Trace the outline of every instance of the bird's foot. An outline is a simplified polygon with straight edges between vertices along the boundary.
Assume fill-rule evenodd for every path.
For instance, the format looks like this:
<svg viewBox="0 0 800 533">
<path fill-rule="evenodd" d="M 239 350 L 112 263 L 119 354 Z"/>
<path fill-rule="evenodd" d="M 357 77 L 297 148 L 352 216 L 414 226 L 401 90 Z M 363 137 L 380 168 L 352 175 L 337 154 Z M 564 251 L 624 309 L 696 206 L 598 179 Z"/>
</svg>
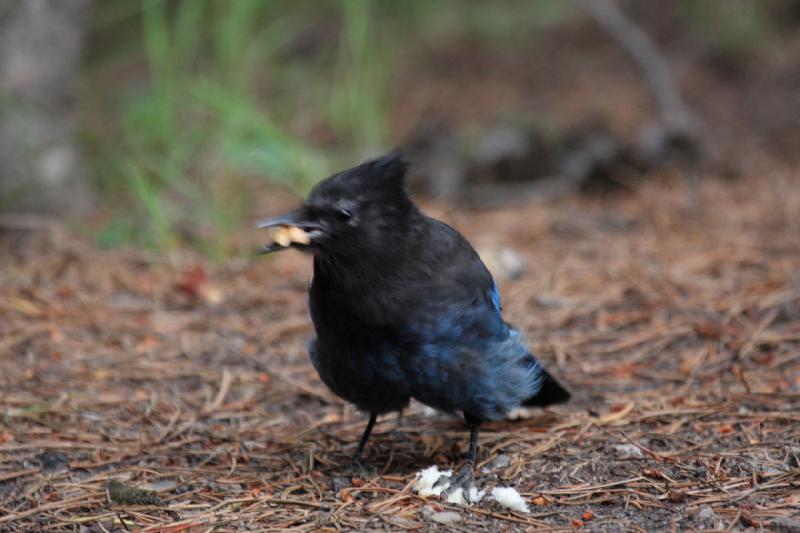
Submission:
<svg viewBox="0 0 800 533">
<path fill-rule="evenodd" d="M 452 477 L 441 476 L 433 487 L 446 487 L 441 491 L 441 496 L 446 500 L 456 503 L 467 503 L 480 499 L 480 493 L 477 488 L 474 473 L 474 466 L 471 464 L 466 464 Z"/>
<path fill-rule="evenodd" d="M 357 458 L 353 458 L 350 463 L 347 472 L 351 477 L 359 477 L 367 479 L 374 477 L 377 473 L 377 471 L 374 467 L 370 467 L 365 464 L 362 460 Z"/>
<path fill-rule="evenodd" d="M 341 489 L 353 486 L 353 480 L 358 479 L 367 480 L 375 477 L 377 473 L 376 469 L 367 466 L 359 459 L 354 458 L 346 468 L 339 475 L 334 475 L 331 479 L 331 486 L 334 492 L 338 493 Z"/>
</svg>

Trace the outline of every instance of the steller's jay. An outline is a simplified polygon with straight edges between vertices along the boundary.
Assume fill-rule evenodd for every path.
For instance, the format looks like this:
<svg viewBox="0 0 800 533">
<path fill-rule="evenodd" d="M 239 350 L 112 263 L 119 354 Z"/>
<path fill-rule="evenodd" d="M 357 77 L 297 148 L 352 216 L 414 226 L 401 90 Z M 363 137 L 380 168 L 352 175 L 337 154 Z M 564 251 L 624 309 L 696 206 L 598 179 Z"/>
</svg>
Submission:
<svg viewBox="0 0 800 533">
<path fill-rule="evenodd" d="M 408 164 L 395 152 L 334 175 L 319 183 L 299 208 L 287 214 L 259 221 L 257 227 L 272 229 L 275 242 L 262 248 L 262 254 L 290 247 L 312 253 L 315 271 L 309 290 L 310 311 L 317 338 L 309 346 L 311 360 L 321 379 L 334 392 L 371 416 L 352 460 L 354 468 L 360 466 L 362 452 L 378 415 L 403 409 L 411 398 L 445 412 L 461 411 L 470 428 L 470 445 L 466 463 L 452 481 L 448 493 L 460 487 L 467 491 L 474 486 L 474 467 L 480 422 L 501 419 L 518 406 L 545 406 L 567 401 L 570 395 L 530 353 L 518 331 L 503 321 L 498 286 L 472 246 L 455 229 L 422 213 L 410 199 L 403 184 Z"/>
</svg>

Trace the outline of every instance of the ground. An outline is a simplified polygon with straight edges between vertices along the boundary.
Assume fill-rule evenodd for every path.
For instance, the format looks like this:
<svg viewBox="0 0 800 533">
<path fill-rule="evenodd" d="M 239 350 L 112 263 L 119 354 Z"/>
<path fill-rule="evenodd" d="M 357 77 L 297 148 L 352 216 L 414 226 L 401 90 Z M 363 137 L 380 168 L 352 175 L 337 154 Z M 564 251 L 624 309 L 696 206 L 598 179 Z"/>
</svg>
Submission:
<svg viewBox="0 0 800 533">
<path fill-rule="evenodd" d="M 311 269 L 309 257 L 293 252 L 214 265 L 190 253 L 158 256 L 130 250 L 99 251 L 61 227 L 3 232 L 0 271 L 0 531 L 234 531 L 272 529 L 400 529 L 658 531 L 776 529 L 799 531 L 800 505 L 800 190 L 778 170 L 730 181 L 709 177 L 691 186 L 681 179 L 657 179 L 612 197 L 514 205 L 488 212 L 455 212 L 433 204 L 425 209 L 460 228 L 497 270 L 507 318 L 527 335 L 533 351 L 575 395 L 571 403 L 486 426 L 480 437 L 478 481 L 482 488 L 514 486 L 530 504 L 531 513 L 512 512 L 487 499 L 469 508 L 418 497 L 411 488 L 416 472 L 428 466 L 457 467 L 464 458 L 468 436 L 462 420 L 414 405 L 401 418 L 381 417 L 365 456 L 377 474 L 343 477 L 366 418 L 333 396 L 318 380 L 304 349 L 311 332 L 305 293 Z M 136 505 L 124 504 L 107 487 L 110 479 L 154 491 Z M 507 249 L 516 251 L 525 268 L 513 279 L 503 267 Z"/>
</svg>

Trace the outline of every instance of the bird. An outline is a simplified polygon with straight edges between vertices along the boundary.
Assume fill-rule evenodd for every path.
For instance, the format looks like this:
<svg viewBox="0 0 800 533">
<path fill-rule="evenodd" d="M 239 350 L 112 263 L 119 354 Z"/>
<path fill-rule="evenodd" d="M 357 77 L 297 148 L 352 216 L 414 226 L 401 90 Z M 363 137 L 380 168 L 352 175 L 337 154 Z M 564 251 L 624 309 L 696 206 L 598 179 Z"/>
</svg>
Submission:
<svg viewBox="0 0 800 533">
<path fill-rule="evenodd" d="M 410 197 L 405 185 L 409 164 L 397 150 L 328 177 L 316 185 L 299 207 L 283 215 L 259 220 L 255 226 L 272 230 L 274 241 L 262 247 L 262 254 L 293 248 L 313 255 L 313 276 L 308 289 L 310 313 L 316 337 L 309 344 L 309 357 L 323 383 L 335 393 L 370 417 L 350 463 L 354 469 L 362 467 L 362 455 L 378 415 L 404 410 L 411 398 L 446 413 L 462 413 L 471 433 L 467 459 L 446 488 L 445 495 L 460 487 L 468 492 L 475 487 L 474 472 L 480 426 L 484 422 L 503 419 L 520 406 L 545 406 L 566 402 L 571 395 L 530 352 L 521 333 L 503 319 L 499 287 L 475 250 L 456 229 L 423 213 Z"/>
</svg>

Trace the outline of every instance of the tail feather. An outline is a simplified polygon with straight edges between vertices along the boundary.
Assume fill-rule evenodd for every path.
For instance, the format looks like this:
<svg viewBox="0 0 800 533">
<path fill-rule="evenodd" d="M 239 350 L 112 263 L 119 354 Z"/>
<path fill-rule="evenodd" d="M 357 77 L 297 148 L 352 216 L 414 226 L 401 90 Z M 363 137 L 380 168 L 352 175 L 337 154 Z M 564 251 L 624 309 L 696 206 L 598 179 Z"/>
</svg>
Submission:
<svg viewBox="0 0 800 533">
<path fill-rule="evenodd" d="M 571 394 L 561 385 L 546 371 L 542 369 L 542 386 L 538 393 L 523 402 L 522 406 L 533 406 L 542 407 L 555 404 L 564 403 L 570 399 Z"/>
</svg>

